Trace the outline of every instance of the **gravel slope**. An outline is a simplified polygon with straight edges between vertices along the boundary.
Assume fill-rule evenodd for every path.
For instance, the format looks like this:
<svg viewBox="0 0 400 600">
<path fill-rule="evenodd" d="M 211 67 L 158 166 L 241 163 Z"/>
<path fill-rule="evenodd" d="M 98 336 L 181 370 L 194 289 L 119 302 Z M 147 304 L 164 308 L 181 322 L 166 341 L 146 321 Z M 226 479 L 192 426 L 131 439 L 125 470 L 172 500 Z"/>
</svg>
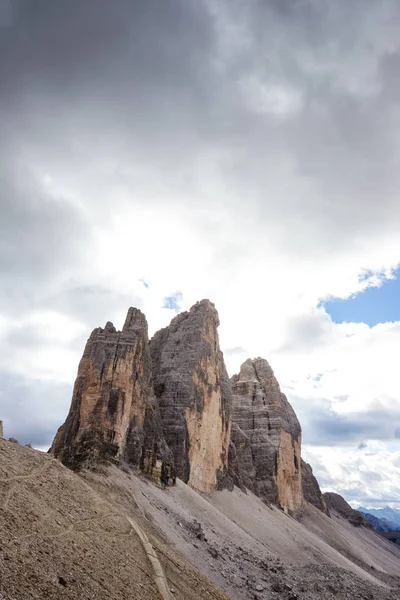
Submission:
<svg viewBox="0 0 400 600">
<path fill-rule="evenodd" d="M 154 582 L 153 570 L 142 544 L 118 502 L 112 504 L 96 492 L 81 478 L 67 469 L 50 456 L 0 439 L 0 600 L 55 599 L 92 600 L 131 600 L 135 598 L 146 600 L 160 600 L 160 594 Z M 167 568 L 163 565 L 173 597 L 182 600 L 205 598 L 215 600 L 227 600 L 225 596 L 196 571 L 179 558 L 172 550 L 165 548 L 161 563 L 169 562 Z M 164 547 L 162 543 L 151 538 L 154 546 Z"/>
<path fill-rule="evenodd" d="M 400 549 L 370 530 L 353 527 L 337 515 L 330 518 L 308 504 L 296 520 L 275 508 L 269 508 L 251 493 L 245 494 L 241 490 L 217 492 L 208 497 L 200 496 L 179 480 L 176 487 L 162 490 L 142 479 L 111 467 L 107 477 L 91 474 L 86 475 L 91 484 L 105 496 L 124 504 L 127 510 L 135 504 L 136 513 L 153 533 L 161 536 L 187 560 L 234 599 L 258 599 L 319 600 L 323 598 L 379 600 L 398 600 L 400 596 Z"/>
<path fill-rule="evenodd" d="M 161 490 L 132 471 L 110 467 L 102 472 L 74 474 L 48 455 L 0 439 L 0 600 L 57 599 L 138 600 L 159 600 L 160 594 L 154 582 L 154 574 L 142 542 L 128 520 L 133 519 L 147 535 L 165 574 L 171 595 L 180 600 L 243 600 L 247 599 L 314 600 L 335 598 L 339 600 L 398 600 L 400 596 L 400 548 L 381 538 L 371 530 L 353 527 L 337 514 L 328 517 L 308 504 L 296 520 L 275 508 L 268 507 L 253 495 L 239 490 L 217 492 L 205 498 L 178 480 L 177 487 Z"/>
</svg>

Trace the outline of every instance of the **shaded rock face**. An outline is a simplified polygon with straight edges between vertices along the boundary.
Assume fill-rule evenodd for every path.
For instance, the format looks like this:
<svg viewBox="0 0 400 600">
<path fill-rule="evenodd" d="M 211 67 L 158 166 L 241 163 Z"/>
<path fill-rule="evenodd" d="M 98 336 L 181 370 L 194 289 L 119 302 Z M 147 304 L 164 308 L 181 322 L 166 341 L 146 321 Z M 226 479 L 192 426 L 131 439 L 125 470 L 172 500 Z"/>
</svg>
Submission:
<svg viewBox="0 0 400 600">
<path fill-rule="evenodd" d="M 329 516 L 329 511 L 326 504 L 319 486 L 318 482 L 313 473 L 311 466 L 302 459 L 301 458 L 302 481 L 303 495 L 305 500 Z"/>
<path fill-rule="evenodd" d="M 358 527 L 363 526 L 371 529 L 372 527 L 368 521 L 364 517 L 363 513 L 353 509 L 345 500 L 342 496 L 336 493 L 331 492 L 323 493 L 323 497 L 327 506 L 330 511 L 335 511 L 341 515 L 344 518 L 350 522 L 353 526 Z"/>
<path fill-rule="evenodd" d="M 301 427 L 293 410 L 280 388 L 271 368 L 266 360 L 258 358 L 254 360 L 249 359 L 242 365 L 239 375 L 234 375 L 231 381 L 233 398 L 231 439 L 235 452 L 230 454 L 230 471 L 236 483 L 244 485 L 267 502 L 281 506 L 283 509 L 293 511 L 299 509 L 303 502 L 301 475 Z"/>
<path fill-rule="evenodd" d="M 173 453 L 177 476 L 196 490 L 205 493 L 229 485 L 228 468 L 228 451 L 230 436 L 231 391 L 229 380 L 220 348 L 217 330 L 219 323 L 218 314 L 213 304 L 207 300 L 203 300 L 192 307 L 189 312 L 182 313 L 173 319 L 169 326 L 157 332 L 150 342 L 155 394 L 159 404 L 166 442 Z"/>
<path fill-rule="evenodd" d="M 4 437 L 3 436 L 3 423 L 0 419 L 0 438 Z"/>
<path fill-rule="evenodd" d="M 160 417 L 154 394 L 146 319 L 139 309 L 130 308 L 122 331 L 117 331 L 111 323 L 107 323 L 104 329 L 98 328 L 93 331 L 87 343 L 79 366 L 69 413 L 65 423 L 58 431 L 51 447 L 51 452 L 70 468 L 79 468 L 99 460 L 123 461 L 139 466 L 148 474 L 160 473 L 164 462 L 171 468 L 171 456 L 163 438 Z"/>
</svg>

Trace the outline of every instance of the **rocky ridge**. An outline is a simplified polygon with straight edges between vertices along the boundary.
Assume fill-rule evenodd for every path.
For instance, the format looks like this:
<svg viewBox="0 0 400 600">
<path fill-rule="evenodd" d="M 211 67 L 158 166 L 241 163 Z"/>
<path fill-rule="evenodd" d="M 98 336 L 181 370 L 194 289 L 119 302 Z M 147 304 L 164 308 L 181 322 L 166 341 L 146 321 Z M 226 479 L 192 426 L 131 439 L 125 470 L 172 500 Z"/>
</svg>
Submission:
<svg viewBox="0 0 400 600">
<path fill-rule="evenodd" d="M 358 527 L 362 526 L 368 528 L 373 528 L 370 524 L 364 517 L 363 513 L 353 509 L 346 501 L 342 496 L 336 493 L 332 492 L 328 492 L 323 494 L 326 505 L 330 511 L 334 511 L 350 522 L 353 526 Z"/>
<path fill-rule="evenodd" d="M 320 489 L 318 482 L 313 473 L 312 467 L 301 458 L 302 484 L 303 494 L 305 500 L 329 516 L 329 510 L 326 503 L 323 495 Z"/>
<path fill-rule="evenodd" d="M 374 529 L 379 532 L 391 532 L 395 531 L 399 528 L 395 523 L 391 522 L 385 518 L 379 518 L 369 513 L 363 513 L 364 517 L 373 528 Z"/>
<path fill-rule="evenodd" d="M 176 316 L 169 326 L 158 331 L 149 342 L 146 318 L 139 309 L 130 308 L 122 331 L 117 331 L 112 323 L 92 331 L 79 366 L 68 417 L 57 433 L 50 451 L 68 467 L 78 469 L 102 462 L 126 463 L 138 467 L 161 485 L 172 483 L 178 477 L 198 492 L 207 493 L 224 488 L 233 489 L 233 484 L 252 491 L 267 503 L 274 504 L 287 511 L 296 511 L 302 506 L 304 498 L 326 513 L 326 508 L 317 482 L 308 466 L 301 462 L 301 428 L 293 409 L 282 392 L 268 362 L 261 358 L 245 361 L 238 374 L 229 379 L 218 339 L 219 317 L 214 305 L 208 300 L 201 300 L 188 311 Z"/>
</svg>

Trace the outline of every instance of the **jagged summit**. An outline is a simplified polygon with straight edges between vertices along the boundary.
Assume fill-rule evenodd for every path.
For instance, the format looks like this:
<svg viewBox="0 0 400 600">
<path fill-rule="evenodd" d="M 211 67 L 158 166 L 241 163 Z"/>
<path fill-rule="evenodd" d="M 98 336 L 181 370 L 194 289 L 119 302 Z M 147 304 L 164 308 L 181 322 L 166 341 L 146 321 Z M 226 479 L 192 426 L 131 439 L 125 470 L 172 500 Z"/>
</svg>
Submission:
<svg viewBox="0 0 400 600">
<path fill-rule="evenodd" d="M 124 332 L 135 331 L 145 331 L 146 337 L 148 334 L 148 327 L 147 320 L 145 316 L 139 308 L 130 307 L 128 311 L 122 331 Z"/>
<path fill-rule="evenodd" d="M 188 311 L 184 311 L 176 315 L 172 320 L 169 326 L 168 326 L 158 331 L 162 331 L 176 325 L 176 323 L 180 323 L 188 319 L 200 319 L 206 316 L 213 322 L 215 327 L 219 327 L 220 324 L 218 312 L 214 304 L 208 299 L 202 299 L 194 304 Z M 156 332 L 154 337 L 160 332 Z"/>
</svg>

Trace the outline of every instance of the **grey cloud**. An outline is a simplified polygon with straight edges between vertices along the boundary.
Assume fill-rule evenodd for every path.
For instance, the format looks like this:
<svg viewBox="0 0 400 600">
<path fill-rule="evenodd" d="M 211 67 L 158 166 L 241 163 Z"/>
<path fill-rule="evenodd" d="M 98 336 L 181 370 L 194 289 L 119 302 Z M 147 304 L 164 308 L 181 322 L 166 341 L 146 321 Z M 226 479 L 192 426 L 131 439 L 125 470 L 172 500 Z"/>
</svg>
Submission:
<svg viewBox="0 0 400 600">
<path fill-rule="evenodd" d="M 351 463 L 350 469 L 346 474 L 351 476 L 357 475 L 357 480 L 350 485 L 347 484 L 342 477 L 336 477 L 331 474 L 324 463 L 319 457 L 312 454 L 311 457 L 307 457 L 313 467 L 313 471 L 320 485 L 322 491 L 333 491 L 340 494 L 349 502 L 354 502 L 366 506 L 383 506 L 389 503 L 400 503 L 397 488 L 380 473 L 376 472 L 372 473 L 360 467 L 365 467 L 365 463 L 361 461 Z M 389 488 L 386 484 L 386 490 L 380 497 L 378 491 L 383 483 L 390 483 Z M 371 497 L 371 487 L 376 489 L 376 497 Z"/>
<path fill-rule="evenodd" d="M 62 198 L 54 198 L 39 186 L 25 169 L 10 171 L 1 168 L 0 175 L 1 188 L 0 197 L 0 276 L 7 278 L 27 277 L 27 273 L 33 279 L 49 276 L 66 261 L 78 258 L 79 240 L 86 236 L 88 241 L 89 236 L 84 221 L 78 212 L 74 209 Z"/>
<path fill-rule="evenodd" d="M 356 231 L 376 231 L 377 222 L 391 230 L 399 214 L 396 191 L 398 186 L 398 149 L 396 140 L 391 134 L 397 121 L 396 97 L 391 74 L 396 67 L 396 39 L 385 23 L 396 16 L 395 2 L 337 2 L 334 7 L 326 2 L 304 2 L 298 6 L 291 2 L 243 3 L 214 3 L 215 11 L 206 10 L 211 2 L 191 4 L 175 1 L 147 3 L 122 1 L 15 3 L 14 22 L 3 43 L 8 52 L 2 67 L 12 81 L 4 93 L 11 99 L 7 110 L 26 124 L 37 154 L 45 161 L 49 143 L 57 139 L 55 156 L 47 160 L 51 168 L 69 172 L 66 162 L 84 186 L 100 190 L 102 183 L 112 187 L 113 175 L 134 194 L 145 195 L 150 182 L 131 168 L 140 164 L 161 176 L 160 190 L 173 190 L 183 203 L 198 193 L 198 156 L 213 150 L 225 157 L 218 160 L 218 172 L 227 187 L 230 197 L 226 210 L 246 211 L 250 205 L 261 233 L 267 222 L 274 244 L 298 256 L 335 251 L 342 252 L 361 241 L 353 236 Z M 262 86 L 289 84 L 304 97 L 298 114 L 278 122 L 274 116 L 252 111 L 242 97 L 241 84 L 251 77 Z M 363 78 L 376 84 L 377 90 L 367 94 L 350 86 Z M 113 173 L 103 173 L 97 166 L 102 158 L 114 159 Z M 292 215 L 301 221 L 301 227 L 293 226 Z M 80 166 L 83 158 L 87 167 L 84 174 Z M 246 208 L 239 200 L 245 194 Z"/>
<path fill-rule="evenodd" d="M 65 287 L 62 291 L 47 297 L 43 305 L 50 309 L 58 310 L 64 314 L 71 315 L 87 325 L 88 331 L 96 327 L 103 326 L 108 321 L 112 321 L 117 328 L 122 327 L 127 311 L 130 306 L 134 306 L 141 309 L 143 305 L 143 300 L 140 295 L 133 293 L 129 294 L 125 293 L 120 293 L 114 290 L 98 284 L 86 285 L 83 284 Z"/>
<path fill-rule="evenodd" d="M 278 353 L 307 351 L 314 350 L 318 347 L 323 346 L 331 342 L 330 334 L 332 331 L 333 324 L 331 319 L 324 309 L 317 308 L 307 314 L 299 315 L 292 317 L 287 320 L 285 336 L 286 341 L 275 351 Z"/>
<path fill-rule="evenodd" d="M 345 416 L 333 413 L 329 414 L 320 415 L 316 417 L 311 416 L 305 429 L 305 437 L 308 437 L 309 443 L 329 445 L 346 444 L 355 444 L 366 439 L 381 440 L 386 441 L 395 439 L 395 433 L 396 427 L 400 422 L 400 411 L 393 412 L 388 410 L 371 410 L 370 412 L 360 413 L 356 413 Z"/>
<path fill-rule="evenodd" d="M 33 309 L 48 294 L 52 292 L 60 279 L 60 274 L 77 274 L 87 263 L 90 258 L 91 236 L 89 225 L 82 212 L 62 195 L 53 193 L 32 171 L 29 165 L 21 157 L 24 151 L 13 148 L 12 137 L 6 136 L 0 138 L 0 311 L 5 315 L 24 313 Z M 0 109 L 0 125 L 4 114 Z"/>
<path fill-rule="evenodd" d="M 377 401 L 370 409 L 343 415 L 335 412 L 330 401 L 321 398 L 312 402 L 295 394 L 290 392 L 288 397 L 295 409 L 303 428 L 303 439 L 305 444 L 320 446 L 354 445 L 361 449 L 366 447 L 366 440 L 394 441 L 397 437 L 396 433 L 400 427 L 400 409 L 393 399 L 391 403 L 384 404 Z M 394 407 L 389 409 L 387 405 Z"/>
<path fill-rule="evenodd" d="M 228 356 L 232 356 L 240 354 L 244 354 L 247 352 L 246 351 L 243 347 L 239 346 L 235 346 L 237 347 L 228 348 L 224 350 L 225 355 Z"/>
<path fill-rule="evenodd" d="M 49 446 L 57 429 L 65 419 L 72 393 L 71 386 L 33 380 L 26 380 L 0 371 L 0 409 L 4 427 L 4 437 L 13 437 L 23 444 L 30 443 L 35 446 Z"/>
</svg>

